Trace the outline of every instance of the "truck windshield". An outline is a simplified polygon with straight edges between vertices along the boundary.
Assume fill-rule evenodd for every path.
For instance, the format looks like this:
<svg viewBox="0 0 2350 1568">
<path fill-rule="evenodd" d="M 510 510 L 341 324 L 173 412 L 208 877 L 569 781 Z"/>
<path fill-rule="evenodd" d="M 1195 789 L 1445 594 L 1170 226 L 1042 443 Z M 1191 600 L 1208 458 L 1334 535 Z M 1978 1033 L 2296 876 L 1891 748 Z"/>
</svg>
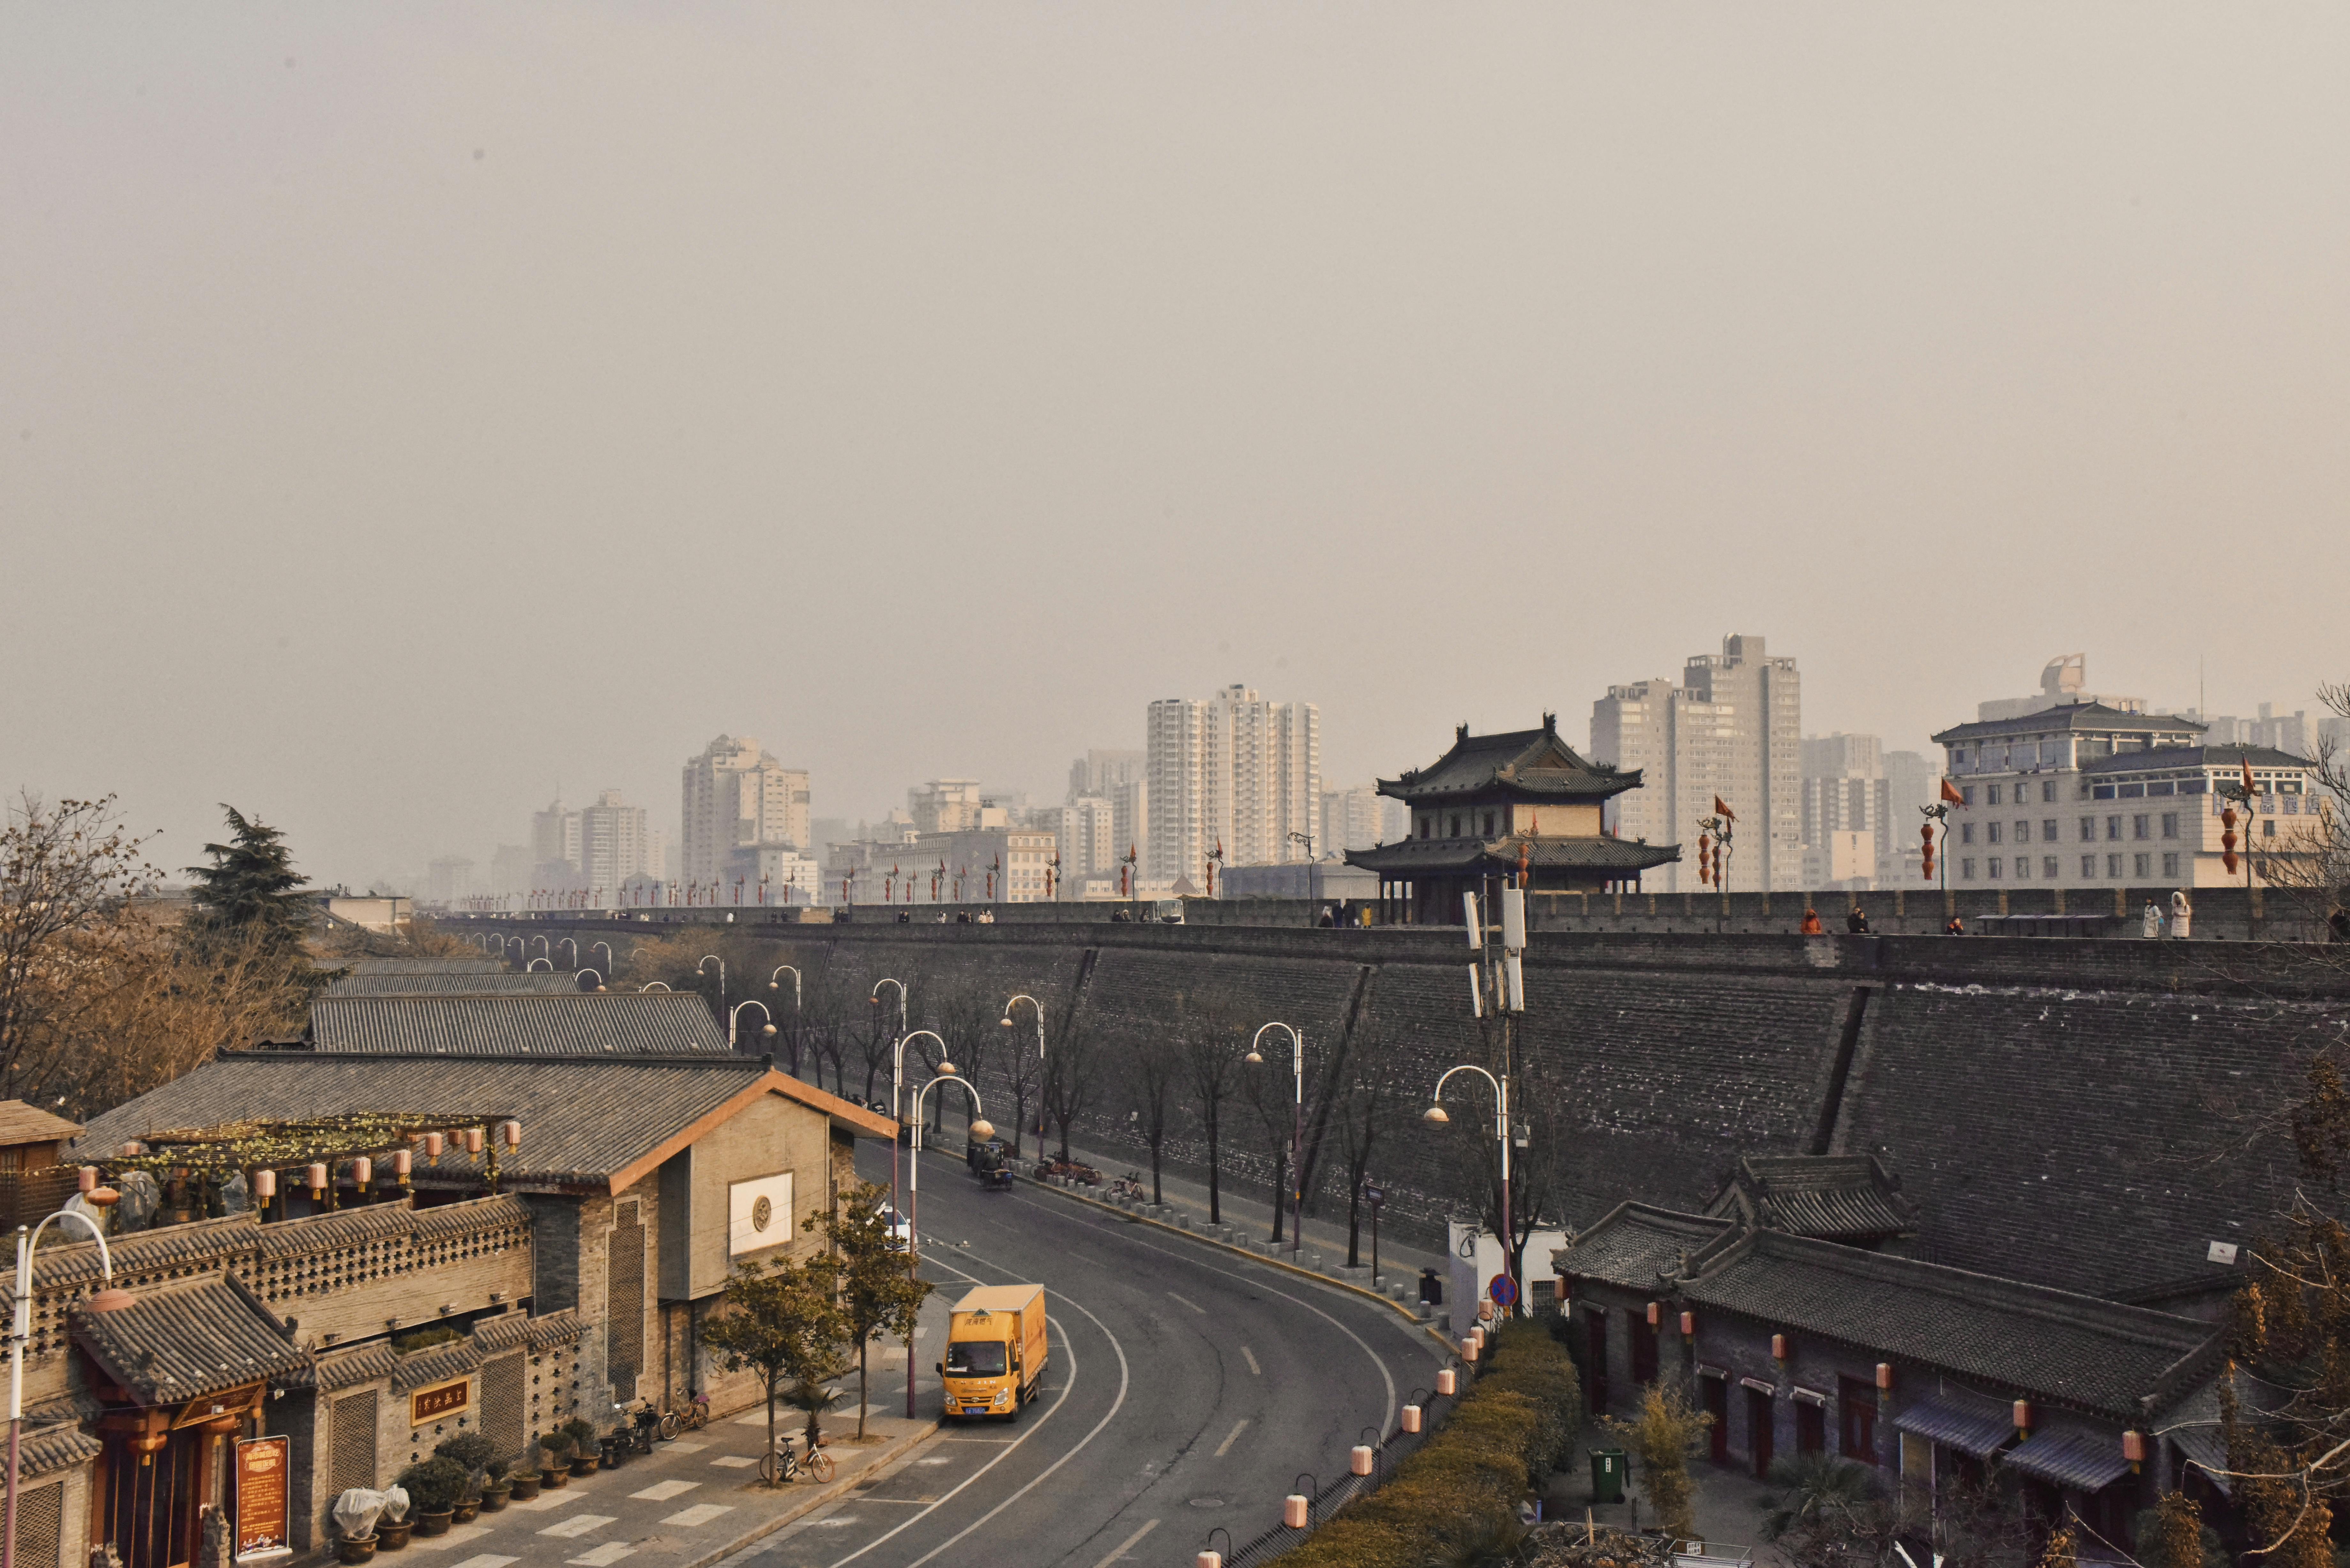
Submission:
<svg viewBox="0 0 2350 1568">
<path fill-rule="evenodd" d="M 951 1341 L 947 1348 L 945 1368 L 948 1376 L 994 1376 L 1003 1375 L 1007 1369 L 1007 1346 L 1003 1342 L 991 1341 Z"/>
</svg>

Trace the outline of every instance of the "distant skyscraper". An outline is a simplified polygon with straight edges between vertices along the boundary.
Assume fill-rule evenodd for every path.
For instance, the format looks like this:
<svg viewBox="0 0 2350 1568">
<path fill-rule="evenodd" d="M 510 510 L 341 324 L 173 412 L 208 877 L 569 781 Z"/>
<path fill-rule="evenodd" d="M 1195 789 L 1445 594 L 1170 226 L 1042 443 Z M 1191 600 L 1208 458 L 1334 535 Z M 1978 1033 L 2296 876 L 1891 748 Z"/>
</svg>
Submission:
<svg viewBox="0 0 2350 1568">
<path fill-rule="evenodd" d="M 1145 753 L 1139 750 L 1115 750 L 1089 749 L 1085 756 L 1071 763 L 1067 799 L 1093 796 L 1107 798 L 1119 785 L 1145 777 Z"/>
<path fill-rule="evenodd" d="M 1761 636 L 1726 636 L 1721 654 L 1692 657 L 1678 687 L 1662 678 L 1611 688 L 1595 705 L 1590 727 L 1593 760 L 1643 771 L 1647 786 L 1619 797 L 1614 825 L 1617 836 L 1665 845 L 1693 840 L 1718 795 L 1737 815 L 1726 876 L 1731 891 L 1795 887 L 1804 876 L 1799 675 L 1794 659 L 1766 657 Z M 1668 891 L 1699 888 L 1694 858 L 1660 868 Z"/>
<path fill-rule="evenodd" d="M 658 874 L 658 857 L 653 852 L 645 808 L 626 804 L 619 791 L 605 790 L 598 796 L 596 803 L 579 811 L 581 854 L 580 869 L 587 887 L 612 898 L 630 878 Z"/>
<path fill-rule="evenodd" d="M 806 770 L 787 768 L 763 751 L 755 738 L 721 736 L 684 765 L 682 782 L 682 842 L 678 880 L 706 885 L 726 881 L 733 851 L 739 847 L 806 847 L 809 837 L 809 775 Z"/>
<path fill-rule="evenodd" d="M 1146 726 L 1147 834 L 1144 868 L 1152 878 L 1185 877 L 1202 885 L 1208 856 L 1221 842 L 1228 865 L 1264 864 L 1305 858 L 1305 846 L 1289 837 L 1317 833 L 1321 787 L 1317 709 L 1311 703 L 1267 701 L 1252 689 L 1234 684 L 1207 701 L 1171 699 L 1149 703 Z"/>
<path fill-rule="evenodd" d="M 1109 871 L 1125 849 L 1125 842 L 1116 838 L 1116 815 L 1111 802 L 1099 796 L 1079 796 L 1062 806 L 1048 808 L 1038 814 L 1040 828 L 1054 833 L 1059 860 L 1058 877 L 1066 883 L 1093 872 Z"/>
<path fill-rule="evenodd" d="M 981 827 L 983 805 L 979 781 L 971 779 L 941 779 L 913 786 L 908 790 L 909 811 L 918 833 L 959 832 Z"/>
<path fill-rule="evenodd" d="M 1350 849 L 1367 849 L 1386 841 L 1384 802 L 1374 787 L 1368 785 L 1345 790 L 1325 791 L 1321 796 L 1320 826 L 1315 848 L 1317 858 L 1333 858 Z M 1402 811 L 1408 818 L 1408 805 Z"/>
</svg>

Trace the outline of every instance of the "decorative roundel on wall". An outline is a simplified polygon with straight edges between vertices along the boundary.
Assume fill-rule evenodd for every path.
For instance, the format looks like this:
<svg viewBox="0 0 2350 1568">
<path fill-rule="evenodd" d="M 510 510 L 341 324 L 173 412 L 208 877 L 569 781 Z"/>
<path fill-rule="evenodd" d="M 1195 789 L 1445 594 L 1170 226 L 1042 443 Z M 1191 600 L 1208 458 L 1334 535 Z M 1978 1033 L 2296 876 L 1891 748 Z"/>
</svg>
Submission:
<svg viewBox="0 0 2350 1568">
<path fill-rule="evenodd" d="M 773 1201 L 767 1197 L 763 1195 L 756 1199 L 752 1206 L 751 1220 L 754 1231 L 763 1233 L 769 1228 L 773 1215 Z"/>
</svg>

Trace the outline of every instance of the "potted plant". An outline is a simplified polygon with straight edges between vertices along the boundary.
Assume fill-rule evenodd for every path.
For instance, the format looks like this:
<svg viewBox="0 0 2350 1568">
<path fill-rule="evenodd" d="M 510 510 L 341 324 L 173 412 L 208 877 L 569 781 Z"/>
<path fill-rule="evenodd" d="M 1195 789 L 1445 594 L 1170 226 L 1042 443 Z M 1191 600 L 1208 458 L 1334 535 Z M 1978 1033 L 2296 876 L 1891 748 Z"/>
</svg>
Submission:
<svg viewBox="0 0 2350 1568">
<path fill-rule="evenodd" d="M 383 1495 L 365 1489 L 350 1489 L 340 1495 L 330 1511 L 337 1527 L 336 1551 L 339 1562 L 348 1564 L 361 1564 L 371 1561 L 377 1546 L 376 1525 L 383 1506 Z"/>
<path fill-rule="evenodd" d="M 442 1454 L 437 1454 L 404 1469 L 397 1481 L 409 1493 L 415 1510 L 417 1534 L 430 1538 L 447 1533 L 456 1507 L 463 1494 L 469 1478 L 463 1465 Z"/>
<path fill-rule="evenodd" d="M 544 1462 L 543 1483 L 547 1490 L 559 1490 L 567 1486 L 569 1474 L 568 1467 L 571 1455 L 571 1441 L 567 1434 L 558 1428 L 545 1434 L 538 1441 Z"/>
<path fill-rule="evenodd" d="M 465 1471 L 465 1482 L 453 1511 L 454 1522 L 470 1522 L 477 1518 L 482 1507 L 481 1485 L 484 1472 L 495 1452 L 493 1443 L 479 1431 L 466 1431 L 443 1440 L 435 1446 L 435 1455 L 448 1459 Z"/>
<path fill-rule="evenodd" d="M 633 1449 L 633 1434 L 626 1426 L 615 1428 L 598 1438 L 605 1468 L 617 1469 L 627 1462 Z"/>
<path fill-rule="evenodd" d="M 572 1470 L 574 1475 L 584 1476 L 596 1473 L 599 1456 L 598 1435 L 593 1425 L 583 1417 L 574 1417 L 558 1428 L 570 1438 L 573 1451 Z"/>
<path fill-rule="evenodd" d="M 384 1507 L 377 1524 L 378 1543 L 380 1550 L 390 1551 L 403 1549 L 409 1542 L 413 1526 L 409 1494 L 396 1483 L 383 1492 Z"/>
<path fill-rule="evenodd" d="M 512 1490 L 510 1477 L 511 1466 L 509 1461 L 501 1459 L 489 1460 L 484 1469 L 485 1478 L 480 1489 L 483 1511 L 496 1511 L 504 1508 Z"/>
<path fill-rule="evenodd" d="M 513 1470 L 507 1478 L 512 1489 L 512 1498 L 517 1501 L 530 1501 L 539 1496 L 543 1479 L 540 1470 L 529 1466 L 526 1460 L 523 1466 Z"/>
</svg>

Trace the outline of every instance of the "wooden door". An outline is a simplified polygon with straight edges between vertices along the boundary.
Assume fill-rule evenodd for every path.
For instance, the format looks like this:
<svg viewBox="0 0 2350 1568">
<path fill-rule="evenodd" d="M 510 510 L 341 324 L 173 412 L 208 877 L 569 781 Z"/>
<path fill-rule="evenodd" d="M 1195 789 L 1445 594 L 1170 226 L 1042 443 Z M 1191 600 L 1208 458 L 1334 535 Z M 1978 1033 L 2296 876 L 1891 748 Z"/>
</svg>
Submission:
<svg viewBox="0 0 2350 1568">
<path fill-rule="evenodd" d="M 1586 1313 L 1590 1409 L 1595 1416 L 1609 1411 L 1607 1378 L 1607 1326 L 1608 1315 L 1604 1309 Z"/>
<path fill-rule="evenodd" d="M 1748 1386 L 1745 1390 L 1751 1459 L 1753 1466 L 1753 1474 L 1759 1479 L 1765 1478 L 1774 1456 L 1774 1400 L 1771 1395 Z"/>
<path fill-rule="evenodd" d="M 1710 1459 L 1718 1466 L 1727 1464 L 1730 1458 L 1730 1440 L 1729 1427 L 1730 1407 L 1727 1378 L 1700 1377 L 1706 1413 L 1711 1417 L 1709 1430 Z"/>
</svg>

